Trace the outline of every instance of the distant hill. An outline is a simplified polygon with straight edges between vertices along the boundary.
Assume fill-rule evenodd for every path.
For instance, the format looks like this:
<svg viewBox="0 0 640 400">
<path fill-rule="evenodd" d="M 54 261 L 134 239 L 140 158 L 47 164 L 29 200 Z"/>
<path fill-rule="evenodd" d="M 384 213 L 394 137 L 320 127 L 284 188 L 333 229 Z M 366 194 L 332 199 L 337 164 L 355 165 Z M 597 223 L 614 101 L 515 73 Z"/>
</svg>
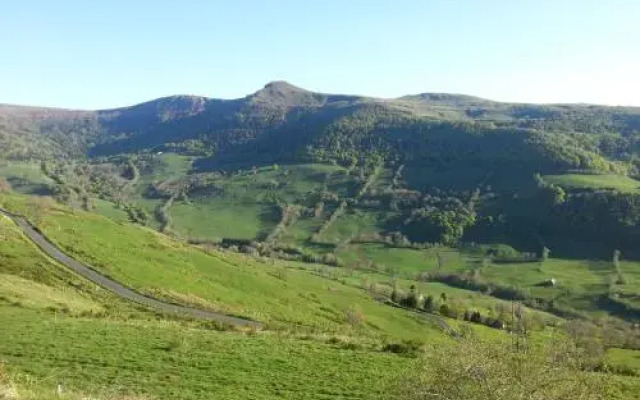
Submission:
<svg viewBox="0 0 640 400">
<path fill-rule="evenodd" d="M 586 158 L 626 159 L 635 151 L 636 136 L 640 130 L 640 109 L 586 105 L 540 105 L 501 103 L 464 95 L 425 93 L 390 99 L 316 93 L 299 88 L 286 82 L 270 82 L 259 91 L 240 99 L 224 100 L 193 96 L 170 96 L 128 107 L 94 111 L 80 111 L 0 105 L 0 143 L 6 150 L 1 157 L 9 159 L 33 159 L 106 155 L 157 150 L 169 144 L 179 147 L 187 141 L 195 141 L 217 155 L 215 164 L 219 166 L 226 159 L 239 161 L 244 153 L 254 162 L 286 161 L 307 154 L 310 147 L 334 153 L 339 145 L 341 154 L 334 154 L 327 157 L 345 158 L 364 150 L 384 153 L 395 150 L 395 157 L 422 157 L 403 147 L 415 140 L 422 143 L 436 138 L 442 131 L 451 130 L 459 133 L 436 140 L 454 140 L 457 147 L 466 145 L 459 135 L 463 132 L 475 144 L 465 151 L 479 150 L 483 142 L 473 138 L 479 134 L 491 141 L 486 133 L 506 134 L 505 129 L 516 135 L 513 147 L 526 146 L 548 158 L 574 158 L 567 167 L 582 168 L 590 166 Z M 418 138 L 418 132 L 439 132 L 433 137 Z M 570 144 L 571 149 L 563 148 L 564 144 Z M 582 160 L 575 161 L 576 152 Z"/>
</svg>

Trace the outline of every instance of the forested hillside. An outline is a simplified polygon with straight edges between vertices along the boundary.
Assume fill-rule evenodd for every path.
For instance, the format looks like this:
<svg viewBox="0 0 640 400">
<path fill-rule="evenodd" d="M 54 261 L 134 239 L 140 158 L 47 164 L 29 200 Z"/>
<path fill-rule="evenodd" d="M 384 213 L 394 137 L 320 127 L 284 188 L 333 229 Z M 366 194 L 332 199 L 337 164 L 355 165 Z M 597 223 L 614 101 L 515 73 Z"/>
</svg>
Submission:
<svg viewBox="0 0 640 400">
<path fill-rule="evenodd" d="M 95 111 L 75 111 L 9 106 L 0 106 L 0 143 L 7 176 L 18 187 L 21 181 L 9 173 L 18 163 L 36 165 L 53 181 L 47 188 L 62 201 L 90 207 L 92 197 L 124 206 L 132 219 L 166 229 L 176 217 L 183 234 L 217 240 L 239 234 L 242 239 L 265 240 L 288 206 L 356 211 L 375 216 L 372 232 L 386 237 L 396 231 L 405 242 L 453 245 L 470 242 L 510 244 L 520 252 L 539 253 L 541 248 L 553 246 L 554 253 L 572 257 L 591 256 L 606 258 L 618 247 L 629 257 L 636 257 L 638 186 L 640 109 L 586 105 L 536 105 L 499 103 L 469 96 L 445 94 L 424 94 L 388 99 L 314 93 L 283 82 L 274 82 L 242 99 L 222 100 L 191 96 L 172 96 L 125 108 Z M 194 222 L 194 210 L 201 210 L 218 201 L 222 214 L 253 210 L 253 229 L 200 229 Z M 257 195 L 238 203 L 231 186 L 244 174 L 252 175 L 276 165 L 286 166 L 259 187 L 250 183 L 257 178 L 245 178 Z M 279 192 L 296 185 L 288 174 L 297 165 L 321 165 L 340 167 L 341 169 L 298 178 L 311 193 L 294 189 L 295 196 L 282 196 Z M 326 184 L 338 176 L 344 174 L 341 185 L 331 188 Z M 388 184 L 375 186 L 373 182 L 387 179 Z M 623 189 L 615 184 L 624 181 Z"/>
</svg>

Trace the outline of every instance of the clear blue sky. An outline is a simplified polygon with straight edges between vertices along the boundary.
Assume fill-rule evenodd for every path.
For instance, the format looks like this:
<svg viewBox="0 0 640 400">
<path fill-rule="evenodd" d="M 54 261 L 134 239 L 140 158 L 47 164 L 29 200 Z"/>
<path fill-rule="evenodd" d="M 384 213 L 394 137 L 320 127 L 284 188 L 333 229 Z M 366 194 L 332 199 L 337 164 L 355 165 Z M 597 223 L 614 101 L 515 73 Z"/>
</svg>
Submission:
<svg viewBox="0 0 640 400">
<path fill-rule="evenodd" d="M 640 0 L 333 0 L 240 0 L 196 1 L 88 0 L 78 1 L 22 0 L 4 1 L 0 8 L 0 102 L 88 109 L 122 106 L 170 94 L 194 94 L 224 98 L 240 97 L 257 90 L 270 80 L 285 80 L 310 90 L 389 97 L 421 92 L 447 92 L 471 94 L 497 100 L 532 102 L 584 102 L 640 106 Z"/>
</svg>

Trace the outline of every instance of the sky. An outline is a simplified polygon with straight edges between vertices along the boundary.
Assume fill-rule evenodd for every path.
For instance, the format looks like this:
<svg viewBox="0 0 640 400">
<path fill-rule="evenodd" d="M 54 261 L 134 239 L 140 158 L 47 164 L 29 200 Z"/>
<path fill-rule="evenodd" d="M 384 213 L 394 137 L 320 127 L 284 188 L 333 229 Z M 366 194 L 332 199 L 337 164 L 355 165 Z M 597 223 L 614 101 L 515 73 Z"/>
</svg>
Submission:
<svg viewBox="0 0 640 400">
<path fill-rule="evenodd" d="M 255 92 L 272 80 L 284 80 L 306 89 L 328 93 L 359 94 L 386 98 L 425 92 L 463 93 L 500 101 L 535 102 L 574 102 L 640 106 L 640 0 L 321 0 L 244 0 L 174 1 L 112 0 L 78 1 L 23 0 L 2 2 L 0 9 L 0 103 L 94 109 L 124 106 L 172 94 L 190 94 L 221 98 L 237 98 Z"/>
</svg>

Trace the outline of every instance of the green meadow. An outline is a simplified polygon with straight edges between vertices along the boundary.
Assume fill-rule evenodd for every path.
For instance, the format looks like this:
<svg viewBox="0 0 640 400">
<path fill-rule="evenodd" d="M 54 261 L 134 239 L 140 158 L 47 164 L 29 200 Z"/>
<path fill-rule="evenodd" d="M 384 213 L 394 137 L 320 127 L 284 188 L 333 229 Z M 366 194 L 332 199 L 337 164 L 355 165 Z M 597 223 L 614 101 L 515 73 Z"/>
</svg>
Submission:
<svg viewBox="0 0 640 400">
<path fill-rule="evenodd" d="M 636 193 L 640 192 L 640 182 L 627 176 L 608 174 L 610 175 L 582 174 L 564 174 L 560 175 L 546 175 L 542 178 L 547 182 L 568 188 L 587 189 L 606 189 L 619 191 L 621 192 Z"/>
</svg>

